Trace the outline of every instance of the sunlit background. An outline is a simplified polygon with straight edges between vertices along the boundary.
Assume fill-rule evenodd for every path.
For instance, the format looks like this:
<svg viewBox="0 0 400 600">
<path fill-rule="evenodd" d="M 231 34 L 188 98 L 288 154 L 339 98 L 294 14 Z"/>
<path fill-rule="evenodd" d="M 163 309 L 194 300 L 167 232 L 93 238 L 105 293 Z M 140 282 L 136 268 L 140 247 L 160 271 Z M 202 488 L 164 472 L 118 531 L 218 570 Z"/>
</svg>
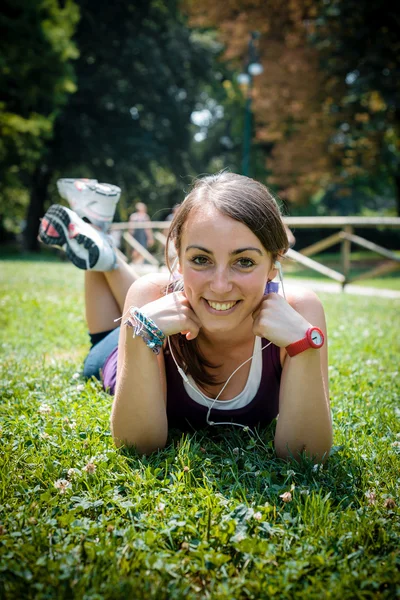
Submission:
<svg viewBox="0 0 400 600">
<path fill-rule="evenodd" d="M 169 0 L 104 1 L 83 0 L 20 2 L 5 0 L 0 9 L 0 130 L 0 229 L 2 242 L 19 235 L 26 249 L 37 250 L 37 223 L 47 206 L 59 200 L 55 183 L 58 177 L 91 177 L 120 186 L 123 190 L 116 219 L 125 221 L 138 201 L 146 202 L 151 219 L 163 220 L 182 198 L 196 175 L 228 169 L 260 179 L 274 191 L 289 216 L 379 215 L 394 216 L 400 213 L 399 134 L 400 75 L 399 10 L 385 2 L 345 0 L 263 0 L 180 2 Z"/>
</svg>

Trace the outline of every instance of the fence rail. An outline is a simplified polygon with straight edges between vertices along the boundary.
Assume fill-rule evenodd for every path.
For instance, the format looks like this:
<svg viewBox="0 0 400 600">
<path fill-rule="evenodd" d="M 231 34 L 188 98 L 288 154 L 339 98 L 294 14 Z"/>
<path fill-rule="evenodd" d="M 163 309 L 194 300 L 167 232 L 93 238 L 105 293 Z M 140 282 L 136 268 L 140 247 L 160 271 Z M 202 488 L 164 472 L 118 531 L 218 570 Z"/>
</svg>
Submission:
<svg viewBox="0 0 400 600">
<path fill-rule="evenodd" d="M 385 248 L 354 233 L 354 228 L 371 229 L 400 229 L 400 217 L 284 217 L 284 221 L 289 228 L 304 229 L 336 228 L 340 230 L 299 251 L 289 248 L 287 255 L 289 259 L 341 283 L 342 287 L 351 282 L 367 278 L 371 278 L 400 269 L 400 256 L 391 250 Z M 351 257 L 351 248 L 352 244 L 369 250 L 380 255 L 385 261 L 372 269 L 360 275 L 350 277 Z M 164 263 L 153 255 L 131 235 L 132 223 L 114 223 L 111 227 L 111 231 L 122 231 L 124 239 L 128 245 L 138 251 L 144 259 L 160 269 Z M 339 243 L 341 247 L 341 273 L 311 258 L 316 254 Z M 155 229 L 154 237 L 165 247 L 166 233 L 172 222 L 166 221 L 135 222 L 135 229 Z"/>
</svg>

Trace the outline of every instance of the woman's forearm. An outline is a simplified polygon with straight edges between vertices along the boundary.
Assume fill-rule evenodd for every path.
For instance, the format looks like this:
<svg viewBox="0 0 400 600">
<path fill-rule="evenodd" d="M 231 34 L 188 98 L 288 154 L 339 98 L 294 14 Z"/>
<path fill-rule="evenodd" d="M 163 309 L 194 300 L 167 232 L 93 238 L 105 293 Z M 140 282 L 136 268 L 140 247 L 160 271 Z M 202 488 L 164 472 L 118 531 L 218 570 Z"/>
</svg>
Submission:
<svg viewBox="0 0 400 600">
<path fill-rule="evenodd" d="M 332 427 L 327 386 L 322 374 L 320 350 L 310 349 L 291 358 L 287 355 L 281 377 L 280 405 L 275 437 L 275 446 L 278 456 L 285 458 L 291 456 L 298 458 L 300 452 L 305 451 L 308 456 L 314 457 L 317 462 L 327 458 L 332 442 Z"/>
<path fill-rule="evenodd" d="M 140 337 L 132 338 L 131 331 L 124 328 L 121 332 L 119 350 L 118 373 L 116 391 L 111 414 L 111 428 L 114 441 L 118 445 L 135 446 L 140 453 L 148 454 L 165 446 L 168 430 L 164 389 L 157 357 L 146 345 Z"/>
</svg>

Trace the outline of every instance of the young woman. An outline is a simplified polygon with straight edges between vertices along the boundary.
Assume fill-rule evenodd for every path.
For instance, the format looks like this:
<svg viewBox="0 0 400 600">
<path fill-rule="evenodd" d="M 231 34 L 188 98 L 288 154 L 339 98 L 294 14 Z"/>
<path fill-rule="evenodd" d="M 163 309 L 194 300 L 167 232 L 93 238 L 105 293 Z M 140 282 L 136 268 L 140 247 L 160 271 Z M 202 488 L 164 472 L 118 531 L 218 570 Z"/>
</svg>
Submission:
<svg viewBox="0 0 400 600">
<path fill-rule="evenodd" d="M 324 310 L 317 296 L 311 291 L 297 288 L 280 290 L 273 280 L 280 271 L 280 263 L 288 247 L 287 234 L 276 202 L 265 186 L 247 177 L 225 172 L 199 179 L 180 206 L 171 223 L 166 251 L 169 274 L 159 273 L 136 278 L 125 263 L 117 258 L 105 235 L 81 220 L 72 210 L 59 206 L 52 206 L 42 221 L 38 237 L 47 244 L 63 246 L 74 263 L 85 270 L 86 314 L 93 345 L 85 362 L 85 376 L 102 376 L 104 387 L 114 394 L 111 418 L 112 433 L 116 444 L 134 446 L 142 453 L 150 453 L 165 446 L 169 427 L 191 430 L 216 425 L 265 426 L 276 418 L 275 447 L 278 457 L 298 457 L 303 452 L 320 462 L 327 457 L 332 441 L 332 430 L 328 392 L 327 340 Z M 171 253 L 177 258 L 170 264 Z"/>
</svg>

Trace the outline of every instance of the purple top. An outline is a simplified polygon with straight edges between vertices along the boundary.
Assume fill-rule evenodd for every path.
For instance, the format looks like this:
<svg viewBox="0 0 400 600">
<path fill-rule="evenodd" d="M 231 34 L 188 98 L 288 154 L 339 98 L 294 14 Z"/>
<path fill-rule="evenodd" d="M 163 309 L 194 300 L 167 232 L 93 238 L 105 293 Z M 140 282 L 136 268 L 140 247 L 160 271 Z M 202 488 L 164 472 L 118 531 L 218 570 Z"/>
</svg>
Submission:
<svg viewBox="0 0 400 600">
<path fill-rule="evenodd" d="M 280 362 L 280 356 L 279 347 L 272 344 L 262 351 L 262 373 L 260 385 L 254 398 L 244 407 L 228 410 L 213 408 L 210 414 L 210 419 L 216 423 L 231 421 L 250 426 L 267 426 L 279 413 L 279 393 L 282 368 Z M 168 349 L 164 351 L 167 385 L 167 414 L 169 427 L 190 431 L 200 429 L 207 426 L 206 419 L 208 408 L 192 400 L 185 390 L 182 379 L 170 354 Z M 105 361 L 103 372 L 103 386 L 111 394 L 115 393 L 118 348 L 115 348 Z M 262 339 L 262 345 L 269 341 Z"/>
<path fill-rule="evenodd" d="M 260 385 L 254 398 L 244 407 L 230 410 L 212 409 L 210 415 L 210 420 L 216 423 L 231 421 L 250 426 L 267 426 L 279 413 L 279 393 L 282 368 L 280 362 L 280 348 L 272 344 L 262 352 L 262 373 Z M 184 430 L 200 429 L 207 426 L 206 419 L 208 408 L 192 400 L 185 390 L 182 379 L 171 356 L 168 349 L 164 351 L 167 386 L 167 414 L 169 427 L 174 427 Z M 111 394 L 115 394 L 117 367 L 118 347 L 116 347 L 107 358 L 103 367 L 103 387 Z M 264 293 L 278 292 L 279 282 L 268 282 Z M 263 347 L 268 340 L 262 339 Z"/>
<path fill-rule="evenodd" d="M 245 406 L 237 409 L 224 409 L 212 408 L 209 419 L 215 423 L 231 421 L 252 427 L 259 425 L 263 427 L 268 425 L 279 413 L 279 399 L 280 381 L 282 369 L 280 362 L 280 348 L 272 344 L 262 351 L 262 372 L 260 384 L 257 392 L 253 399 Z M 207 426 L 206 417 L 209 409 L 193 400 L 187 393 L 184 387 L 182 379 L 168 350 L 164 352 L 167 381 L 167 414 L 169 427 L 174 427 L 188 431 L 200 429 Z M 269 341 L 262 339 L 262 346 Z"/>
<path fill-rule="evenodd" d="M 115 395 L 116 380 L 117 372 L 118 344 L 107 358 L 104 363 L 102 371 L 102 378 L 103 386 L 104 390 L 108 391 L 111 395 Z"/>
</svg>

